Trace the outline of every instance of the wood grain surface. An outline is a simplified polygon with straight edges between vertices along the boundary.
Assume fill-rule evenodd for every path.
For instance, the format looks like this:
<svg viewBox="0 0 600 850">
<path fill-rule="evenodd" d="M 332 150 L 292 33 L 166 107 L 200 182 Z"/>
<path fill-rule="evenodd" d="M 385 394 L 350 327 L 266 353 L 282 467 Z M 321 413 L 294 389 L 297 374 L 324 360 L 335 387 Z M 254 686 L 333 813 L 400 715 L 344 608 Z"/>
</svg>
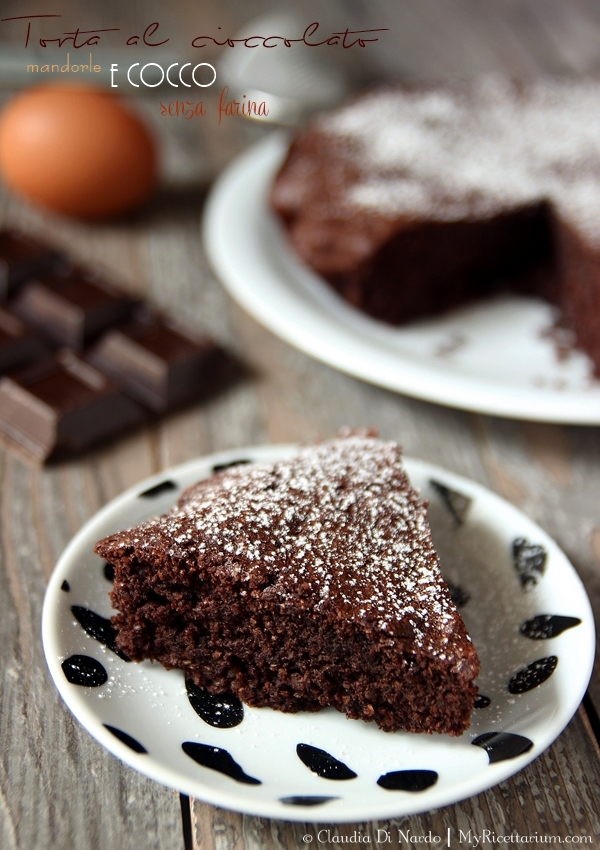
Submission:
<svg viewBox="0 0 600 850">
<path fill-rule="evenodd" d="M 452 847 L 469 846 L 468 835 L 482 835 L 486 829 L 497 835 L 549 835 L 564 839 L 576 835 L 596 843 L 600 827 L 597 793 L 600 777 L 597 760 L 589 759 L 584 755 L 589 742 L 585 716 L 577 716 L 553 746 L 517 776 L 493 789 L 454 806 L 403 819 L 339 825 L 285 822 L 247 816 L 213 807 L 196 801 L 193 808 L 192 827 L 194 846 L 203 850 L 249 850 L 306 847 L 309 842 L 316 847 L 335 846 L 344 837 L 348 843 L 354 835 L 377 849 L 409 846 L 406 836 L 439 836 L 442 840 L 437 847 Z"/>
<path fill-rule="evenodd" d="M 0 448 L 0 846 L 1 850 L 128 848 L 184 848 L 179 795 L 142 777 L 105 752 L 71 717 L 51 683 L 43 657 L 40 635 L 41 606 L 46 583 L 58 556 L 81 525 L 111 498 L 149 474 L 207 452 L 251 444 L 298 441 L 329 436 L 344 424 L 377 426 L 382 436 L 400 441 L 408 455 L 424 458 L 484 484 L 521 508 L 555 538 L 577 568 L 600 619 L 600 443 L 597 429 L 522 423 L 461 412 L 406 398 L 344 376 L 294 350 L 257 325 L 232 303 L 209 269 L 198 234 L 205 185 L 216 172 L 264 130 L 237 120 L 226 130 L 212 126 L 163 127 L 174 162 L 195 150 L 195 178 L 166 189 L 148 210 L 122 222 L 91 227 L 40 213 L 4 194 L 0 200 L 0 223 L 18 224 L 57 243 L 87 263 L 97 263 L 128 287 L 212 334 L 246 363 L 245 378 L 205 404 L 193 407 L 72 462 L 46 468 L 37 468 Z M 457 847 L 461 831 L 593 837 L 594 844 L 600 840 L 600 756 L 593 728 L 600 710 L 600 672 L 597 667 L 589 689 L 588 715 L 582 708 L 554 745 L 519 775 L 462 804 L 401 821 L 331 827 L 326 841 L 319 841 L 319 824 L 294 824 L 244 816 L 192 801 L 190 846 L 198 850 L 277 850 L 308 846 L 302 836 L 311 835 L 313 847 L 336 843 L 331 836 L 369 835 L 372 846 L 398 847 L 397 827 L 417 835 L 451 833 Z M 469 63 L 478 68 L 493 54 L 493 65 L 507 69 L 518 60 L 525 68 L 578 71 L 596 69 L 600 55 L 600 14 L 592 2 L 486 2 L 487 17 L 475 2 L 410 1 L 392 10 L 402 23 L 403 67 L 409 75 L 426 75 L 436 64 L 416 47 L 428 27 L 438 33 L 440 68 L 457 61 L 460 27 L 467 21 L 472 41 Z M 391 842 L 377 842 L 378 830 L 390 830 Z M 381 0 L 372 8 L 392 12 Z M 140 108 L 156 111 L 152 102 Z"/>
</svg>

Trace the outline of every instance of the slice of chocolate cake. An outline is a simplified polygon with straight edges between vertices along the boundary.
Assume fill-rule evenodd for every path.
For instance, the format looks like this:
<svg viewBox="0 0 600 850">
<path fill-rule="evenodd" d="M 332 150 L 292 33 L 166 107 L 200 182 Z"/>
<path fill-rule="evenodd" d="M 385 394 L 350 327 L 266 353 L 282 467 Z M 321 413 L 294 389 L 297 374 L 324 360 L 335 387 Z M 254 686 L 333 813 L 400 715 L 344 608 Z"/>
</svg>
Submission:
<svg viewBox="0 0 600 850">
<path fill-rule="evenodd" d="M 359 434 L 304 448 L 288 460 L 232 467 L 187 489 L 172 512 L 100 541 L 95 551 L 115 567 L 115 584 L 111 594 L 118 647 L 134 660 L 156 659 L 168 668 L 180 668 L 199 685 L 214 693 L 231 692 L 248 704 L 293 712 L 334 706 L 349 717 L 375 721 L 382 729 L 460 734 L 468 728 L 477 690 L 473 682 L 479 671 L 478 657 L 439 570 L 424 507 L 402 468 L 399 446 Z"/>
</svg>

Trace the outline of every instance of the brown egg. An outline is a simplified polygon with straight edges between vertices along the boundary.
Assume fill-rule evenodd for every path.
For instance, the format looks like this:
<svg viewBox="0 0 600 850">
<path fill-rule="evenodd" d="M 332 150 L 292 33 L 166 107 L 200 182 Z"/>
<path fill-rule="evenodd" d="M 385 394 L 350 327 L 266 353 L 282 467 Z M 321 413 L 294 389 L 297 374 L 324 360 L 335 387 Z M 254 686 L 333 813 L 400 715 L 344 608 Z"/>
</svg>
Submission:
<svg viewBox="0 0 600 850">
<path fill-rule="evenodd" d="M 13 98 L 0 117 L 0 173 L 9 187 L 33 201 L 60 213 L 89 219 L 104 218 L 128 211 L 141 203 L 155 187 L 157 173 L 156 154 L 152 138 L 142 122 L 111 93 L 85 87 L 46 86 L 29 90 Z"/>
</svg>

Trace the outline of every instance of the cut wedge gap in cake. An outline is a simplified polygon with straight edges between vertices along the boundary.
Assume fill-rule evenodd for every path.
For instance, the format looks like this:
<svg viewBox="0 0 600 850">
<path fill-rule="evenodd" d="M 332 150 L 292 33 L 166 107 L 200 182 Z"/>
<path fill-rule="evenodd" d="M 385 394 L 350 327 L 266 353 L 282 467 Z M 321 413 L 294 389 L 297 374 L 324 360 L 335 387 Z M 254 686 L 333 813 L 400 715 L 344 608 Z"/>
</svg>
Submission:
<svg viewBox="0 0 600 850">
<path fill-rule="evenodd" d="M 390 86 L 372 91 L 331 112 L 320 114 L 296 134 L 270 193 L 271 208 L 279 215 L 297 255 L 352 305 L 379 320 L 396 326 L 440 313 L 503 290 L 544 299 L 555 307 L 558 327 L 591 359 L 596 377 L 600 377 L 600 217 L 600 138 L 597 119 L 600 91 L 597 81 L 541 80 L 524 85 L 498 76 L 470 83 L 441 86 Z M 564 344 L 556 352 L 564 357 Z"/>
</svg>

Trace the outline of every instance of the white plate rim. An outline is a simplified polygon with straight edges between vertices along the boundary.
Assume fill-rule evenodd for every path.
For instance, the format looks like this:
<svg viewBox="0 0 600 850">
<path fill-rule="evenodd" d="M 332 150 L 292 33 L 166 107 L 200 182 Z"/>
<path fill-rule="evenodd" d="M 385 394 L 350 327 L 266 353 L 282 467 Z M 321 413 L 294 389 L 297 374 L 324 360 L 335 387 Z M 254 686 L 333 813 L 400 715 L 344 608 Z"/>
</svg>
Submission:
<svg viewBox="0 0 600 850">
<path fill-rule="evenodd" d="M 109 732 L 83 699 L 84 688 L 71 687 L 64 677 L 60 663 L 60 628 L 56 600 L 61 596 L 61 585 L 74 557 L 82 546 L 99 537 L 97 531 L 107 519 L 148 489 L 165 480 L 196 473 L 198 467 L 209 468 L 217 464 L 225 464 L 239 457 L 249 458 L 252 462 L 269 461 L 286 457 L 298 449 L 296 444 L 276 444 L 229 449 L 200 457 L 157 473 L 129 488 L 98 511 L 73 538 L 57 562 L 46 591 L 42 617 L 42 639 L 47 663 L 54 683 L 67 706 L 76 719 L 102 746 L 129 766 L 161 784 L 205 802 L 250 815 L 297 822 L 311 821 L 310 812 L 315 811 L 315 821 L 321 823 L 350 823 L 412 815 L 454 804 L 487 790 L 522 770 L 554 742 L 571 720 L 580 705 L 592 673 L 595 654 L 595 634 L 592 608 L 580 578 L 564 553 L 547 533 L 518 509 L 482 485 L 436 465 L 410 457 L 403 458 L 408 474 L 417 470 L 471 496 L 484 499 L 498 510 L 508 513 L 517 519 L 524 533 L 540 542 L 553 557 L 558 557 L 580 595 L 585 617 L 581 649 L 576 686 L 561 694 L 561 709 L 546 726 L 544 734 L 537 734 L 533 748 L 519 757 L 489 765 L 483 773 L 462 786 L 458 794 L 433 795 L 428 789 L 426 802 L 418 795 L 409 795 L 412 804 L 406 812 L 393 797 L 382 805 L 348 813 L 328 813 L 328 808 L 311 809 L 279 806 L 279 802 L 249 801 L 238 796 L 212 788 L 205 782 L 181 782 L 176 772 L 143 760 Z M 489 781 L 480 781 L 481 776 L 487 777 Z"/>
<path fill-rule="evenodd" d="M 322 291 L 318 301 L 278 276 L 277 264 L 281 265 L 281 255 L 286 254 L 289 264 L 300 264 L 285 241 L 283 230 L 268 207 L 267 197 L 272 177 L 287 148 L 289 138 L 286 133 L 274 132 L 244 152 L 220 174 L 209 195 L 202 220 L 202 239 L 209 261 L 219 280 L 241 307 L 268 330 L 305 353 L 345 373 L 386 389 L 426 401 L 473 412 L 532 421 L 587 425 L 600 425 L 600 391 L 594 386 L 591 392 L 537 388 L 512 387 L 473 376 L 468 377 L 403 356 L 401 352 L 375 351 L 368 329 L 380 325 L 382 338 L 390 329 L 352 308 L 305 269 L 303 277 Z M 260 234 L 266 220 L 279 231 L 276 264 L 263 246 Z"/>
</svg>

